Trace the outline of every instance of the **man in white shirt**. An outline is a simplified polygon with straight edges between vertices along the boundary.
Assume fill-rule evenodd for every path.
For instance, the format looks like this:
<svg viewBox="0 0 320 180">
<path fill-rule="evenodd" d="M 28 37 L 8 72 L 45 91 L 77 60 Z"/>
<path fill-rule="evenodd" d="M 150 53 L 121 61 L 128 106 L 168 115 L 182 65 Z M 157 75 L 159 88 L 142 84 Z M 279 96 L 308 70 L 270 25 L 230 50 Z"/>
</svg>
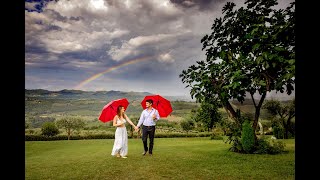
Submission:
<svg viewBox="0 0 320 180">
<path fill-rule="evenodd" d="M 152 153 L 154 141 L 155 129 L 156 123 L 160 118 L 158 110 L 157 110 L 152 107 L 153 103 L 153 101 L 152 99 L 148 99 L 147 101 L 146 99 L 146 109 L 142 111 L 139 121 L 135 129 L 137 130 L 139 129 L 141 125 L 143 125 L 142 132 L 142 139 L 144 147 L 144 150 L 143 155 L 145 155 L 148 151 L 150 156 L 152 156 Z M 147 143 L 147 139 L 149 135 L 150 140 L 149 141 L 149 147 L 148 149 Z"/>
</svg>

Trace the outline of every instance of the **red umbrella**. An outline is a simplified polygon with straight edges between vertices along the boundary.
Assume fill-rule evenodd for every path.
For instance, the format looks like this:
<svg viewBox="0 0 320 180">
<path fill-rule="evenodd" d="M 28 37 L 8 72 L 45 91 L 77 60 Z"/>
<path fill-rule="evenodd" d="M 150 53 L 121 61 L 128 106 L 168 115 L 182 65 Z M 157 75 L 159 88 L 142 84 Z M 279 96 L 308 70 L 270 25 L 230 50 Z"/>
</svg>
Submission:
<svg viewBox="0 0 320 180">
<path fill-rule="evenodd" d="M 166 99 L 159 95 L 147 95 L 149 96 L 145 96 L 145 97 L 141 103 L 141 104 L 144 110 L 146 107 L 146 100 L 148 99 L 152 99 L 153 101 L 152 107 L 153 107 L 158 110 L 160 117 L 167 117 L 172 111 L 172 109 L 170 101 Z"/>
<path fill-rule="evenodd" d="M 103 122 L 107 122 L 113 120 L 114 117 L 117 113 L 117 109 L 119 105 L 121 105 L 126 109 L 128 107 L 129 103 L 127 99 L 126 98 L 122 98 L 122 99 L 113 100 L 103 107 L 102 111 L 100 115 L 99 120 Z"/>
</svg>

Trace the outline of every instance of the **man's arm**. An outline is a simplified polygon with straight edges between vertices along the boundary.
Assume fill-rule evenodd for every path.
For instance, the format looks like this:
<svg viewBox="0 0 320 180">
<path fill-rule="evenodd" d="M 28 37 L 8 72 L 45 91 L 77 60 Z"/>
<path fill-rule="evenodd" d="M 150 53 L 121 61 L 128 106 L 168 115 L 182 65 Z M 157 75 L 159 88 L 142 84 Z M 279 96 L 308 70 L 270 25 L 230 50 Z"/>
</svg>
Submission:
<svg viewBox="0 0 320 180">
<path fill-rule="evenodd" d="M 158 110 L 156 110 L 154 114 L 155 114 L 155 116 L 154 121 L 158 121 L 160 118 L 160 116 Z"/>
<path fill-rule="evenodd" d="M 142 111 L 140 118 L 137 125 L 137 128 L 140 128 L 141 124 L 144 122 L 143 113 L 145 111 Z"/>
</svg>

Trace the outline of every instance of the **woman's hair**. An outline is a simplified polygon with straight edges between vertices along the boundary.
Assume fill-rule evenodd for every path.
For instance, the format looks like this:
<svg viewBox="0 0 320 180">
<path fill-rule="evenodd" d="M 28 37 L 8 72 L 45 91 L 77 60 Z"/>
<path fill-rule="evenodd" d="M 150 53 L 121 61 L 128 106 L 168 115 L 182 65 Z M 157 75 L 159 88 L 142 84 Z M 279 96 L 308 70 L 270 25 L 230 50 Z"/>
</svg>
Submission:
<svg viewBox="0 0 320 180">
<path fill-rule="evenodd" d="M 119 118 L 121 117 L 121 109 L 125 106 L 119 105 L 117 109 L 117 114 Z M 122 114 L 123 118 L 124 116 L 124 114 Z"/>
</svg>

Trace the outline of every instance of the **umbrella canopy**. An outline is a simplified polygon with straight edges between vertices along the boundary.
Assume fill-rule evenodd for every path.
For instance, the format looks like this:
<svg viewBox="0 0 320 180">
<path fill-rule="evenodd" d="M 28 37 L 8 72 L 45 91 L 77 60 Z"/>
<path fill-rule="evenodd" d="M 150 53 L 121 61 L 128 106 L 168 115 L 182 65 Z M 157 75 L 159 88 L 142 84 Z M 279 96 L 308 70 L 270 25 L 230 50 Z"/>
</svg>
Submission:
<svg viewBox="0 0 320 180">
<path fill-rule="evenodd" d="M 147 95 L 149 96 L 145 96 L 145 97 L 141 103 L 143 109 L 147 108 L 146 107 L 146 100 L 150 99 L 154 100 L 153 101 L 152 107 L 153 107 L 158 110 L 160 117 L 167 117 L 172 111 L 172 109 L 170 101 L 159 95 Z"/>
<path fill-rule="evenodd" d="M 107 122 L 113 120 L 114 116 L 117 114 L 117 110 L 118 106 L 122 105 L 126 110 L 129 104 L 128 100 L 126 98 L 122 98 L 122 99 L 113 100 L 103 107 L 102 111 L 100 115 L 99 120 L 103 122 Z"/>
</svg>

